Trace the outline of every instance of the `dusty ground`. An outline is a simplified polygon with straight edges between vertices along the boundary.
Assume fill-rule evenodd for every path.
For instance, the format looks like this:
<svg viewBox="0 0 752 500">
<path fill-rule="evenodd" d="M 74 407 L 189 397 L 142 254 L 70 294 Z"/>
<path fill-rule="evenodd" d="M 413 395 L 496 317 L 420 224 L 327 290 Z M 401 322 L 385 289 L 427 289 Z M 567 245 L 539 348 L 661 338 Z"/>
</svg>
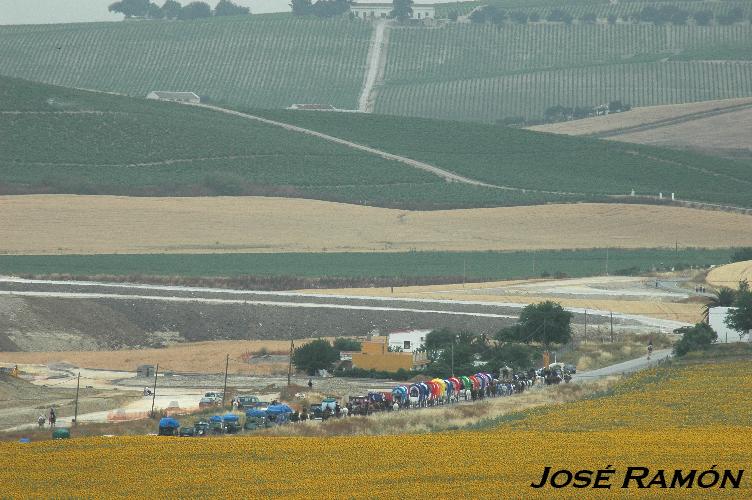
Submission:
<svg viewBox="0 0 752 500">
<path fill-rule="evenodd" d="M 739 214 L 647 205 L 577 204 L 414 212 L 299 199 L 250 197 L 182 198 L 134 198 L 105 196 L 34 195 L 0 197 L 0 208 L 5 222 L 0 227 L 0 253 L 13 254 L 171 253 L 242 252 L 280 252 L 451 250 L 461 251 L 514 250 L 605 247 L 644 248 L 671 246 L 678 240 L 682 245 L 714 248 L 752 244 L 752 232 L 738 229 L 752 226 L 752 217 Z"/>
<path fill-rule="evenodd" d="M 707 274 L 706 281 L 713 286 L 722 287 L 720 286 L 737 289 L 740 280 L 745 280 L 752 282 L 752 261 L 742 261 L 718 267 L 713 269 Z"/>
<path fill-rule="evenodd" d="M 655 146 L 675 146 L 693 148 L 708 152 L 731 156 L 747 157 L 752 156 L 752 145 L 749 140 L 752 135 L 752 108 L 746 109 L 719 115 L 690 120 L 672 125 L 659 127 L 644 131 L 617 135 L 611 139 L 623 142 L 654 145 Z"/>
<path fill-rule="evenodd" d="M 752 156 L 752 147 L 748 139 L 752 136 L 752 107 L 715 115 L 714 111 L 744 104 L 752 104 L 752 98 L 738 98 L 740 99 L 717 100 L 694 103 L 636 108 L 628 112 L 567 122 L 529 127 L 532 130 L 571 135 L 615 134 L 608 139 L 633 143 L 692 148 L 731 156 Z M 650 125 L 650 130 L 617 133 L 621 129 Z M 708 115 L 694 115 L 698 113 L 708 113 Z M 672 122 L 662 124 L 666 119 Z"/>
<path fill-rule="evenodd" d="M 224 371 L 225 357 L 228 353 L 231 359 L 228 369 L 230 373 L 259 375 L 286 374 L 288 366 L 287 361 L 279 361 L 278 356 L 262 357 L 246 360 L 246 355 L 266 349 L 270 353 L 288 353 L 290 346 L 289 341 L 213 341 L 176 345 L 160 349 L 151 349 L 108 351 L 25 352 L 0 352 L 0 363 L 40 364 L 67 363 L 80 367 L 133 372 L 137 366 L 145 364 L 160 365 L 160 370 L 217 373 Z M 295 345 L 300 346 L 310 340 L 296 340 Z"/>
<path fill-rule="evenodd" d="M 702 303 L 688 301 L 689 295 L 681 290 L 674 291 L 655 288 L 653 278 L 627 277 L 595 277 L 589 278 L 554 280 L 524 280 L 463 284 L 401 287 L 381 288 L 316 290 L 315 293 L 336 295 L 343 294 L 383 297 L 437 299 L 507 303 L 535 303 L 547 300 L 554 300 L 564 306 L 590 310 L 611 311 L 624 314 L 645 316 L 658 319 L 694 323 L 702 319 Z M 314 293 L 310 291 L 300 291 L 304 293 Z"/>
</svg>

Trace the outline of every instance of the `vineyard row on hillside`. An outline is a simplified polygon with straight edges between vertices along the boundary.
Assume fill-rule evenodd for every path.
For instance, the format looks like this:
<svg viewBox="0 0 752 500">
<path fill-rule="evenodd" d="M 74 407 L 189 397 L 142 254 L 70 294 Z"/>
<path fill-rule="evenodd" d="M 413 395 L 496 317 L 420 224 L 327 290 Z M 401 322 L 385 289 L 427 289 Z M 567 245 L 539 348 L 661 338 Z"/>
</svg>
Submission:
<svg viewBox="0 0 752 500">
<path fill-rule="evenodd" d="M 722 59 L 724 49 L 737 46 L 749 47 L 747 59 L 752 59 L 752 25 L 736 25 L 725 27 L 630 25 L 607 26 L 597 25 L 583 25 L 573 26 L 555 25 L 505 26 L 500 29 L 490 25 L 469 25 L 465 24 L 431 30 L 419 29 L 394 29 L 390 36 L 385 81 L 392 83 L 412 83 L 442 79 L 475 78 L 525 70 L 651 59 L 664 59 L 692 49 L 717 47 L 715 58 Z"/>
<path fill-rule="evenodd" d="M 93 23 L 72 28 L 56 26 L 16 26 L 0 28 L 0 55 L 2 74 L 66 86 L 112 91 L 143 97 L 152 90 L 193 91 L 212 100 L 262 107 L 285 107 L 295 103 L 322 102 L 344 108 L 355 109 L 362 81 L 371 30 L 370 24 L 345 21 L 303 18 L 249 17 L 226 20 L 206 20 L 190 22 Z"/>
<path fill-rule="evenodd" d="M 546 109 L 553 106 L 595 106 L 617 100 L 636 106 L 646 106 L 752 96 L 752 62 L 694 62 L 619 64 L 529 72 L 496 77 L 441 81 L 432 83 L 397 85 L 388 85 L 379 90 L 376 108 L 378 113 L 407 115 L 425 117 L 488 122 L 492 123 L 505 117 L 518 116 L 529 118 L 541 117 Z"/>
</svg>

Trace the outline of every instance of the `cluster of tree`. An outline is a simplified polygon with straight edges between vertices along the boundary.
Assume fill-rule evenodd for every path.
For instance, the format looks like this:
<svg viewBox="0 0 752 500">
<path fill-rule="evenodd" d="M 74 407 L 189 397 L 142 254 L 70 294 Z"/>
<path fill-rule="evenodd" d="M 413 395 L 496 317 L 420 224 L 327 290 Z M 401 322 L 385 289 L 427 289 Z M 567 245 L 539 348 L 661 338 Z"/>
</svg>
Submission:
<svg viewBox="0 0 752 500">
<path fill-rule="evenodd" d="M 553 123 L 602 115 L 609 113 L 616 113 L 628 111 L 632 109 L 631 105 L 615 99 L 604 106 L 581 106 L 569 107 L 560 105 L 552 106 L 546 109 L 543 116 L 539 118 L 529 118 L 522 116 L 513 116 L 501 118 L 496 121 L 497 125 L 516 127 L 522 127 L 549 123 Z"/>
<path fill-rule="evenodd" d="M 623 15 L 623 22 L 664 24 L 686 25 L 691 17 L 696 24 L 705 26 L 710 24 L 714 18 L 713 12 L 709 10 L 691 12 L 680 8 L 675 5 L 665 5 L 660 7 L 646 6 L 639 12 Z M 505 22 L 524 24 L 541 21 L 541 15 L 535 12 L 530 13 L 521 11 L 507 12 L 491 5 L 475 9 L 469 16 L 471 22 L 483 24 L 488 23 L 499 25 Z M 726 14 L 715 16 L 717 24 L 727 25 L 745 21 L 743 9 L 739 7 L 735 7 Z M 556 8 L 550 11 L 545 20 L 549 22 L 571 24 L 576 18 L 564 9 Z M 581 15 L 577 20 L 583 24 L 595 24 L 598 20 L 597 13 L 589 12 Z M 620 18 L 615 14 L 608 14 L 606 20 L 611 25 L 615 25 Z M 450 12 L 449 20 L 457 20 L 457 12 Z"/>
<path fill-rule="evenodd" d="M 567 312 L 557 303 L 547 301 L 542 303 L 527 305 L 521 312 L 518 322 L 513 326 L 500 330 L 491 338 L 486 335 L 469 332 L 454 332 L 448 329 L 436 330 L 427 335 L 425 347 L 429 364 L 425 371 L 432 376 L 446 377 L 454 373 L 475 373 L 481 370 L 495 372 L 505 366 L 516 370 L 526 370 L 536 365 L 536 360 L 541 357 L 541 350 L 553 344 L 564 344 L 570 342 L 572 333 L 571 326 L 572 313 Z"/>
<path fill-rule="evenodd" d="M 506 22 L 526 25 L 529 22 L 540 22 L 541 16 L 536 12 L 515 11 L 507 12 L 492 5 L 488 5 L 474 10 L 469 17 L 471 22 L 480 24 L 489 23 L 498 25 Z M 449 20 L 456 20 L 456 12 L 453 19 L 451 12 Z"/>
<path fill-rule="evenodd" d="M 359 351 L 361 347 L 361 343 L 352 339 L 338 338 L 332 343 L 322 339 L 318 339 L 303 345 L 295 349 L 292 357 L 292 361 L 297 370 L 305 372 L 310 375 L 314 375 L 319 370 L 330 370 L 333 366 L 340 358 L 340 351 Z"/>
<path fill-rule="evenodd" d="M 208 3 L 199 1 L 192 2 L 184 6 L 176 0 L 166 0 L 162 6 L 148 0 L 120 0 L 107 7 L 110 12 L 121 13 L 127 18 L 164 19 L 178 19 L 183 20 L 203 18 L 214 16 L 227 16 L 246 15 L 250 13 L 249 8 L 236 5 L 231 0 L 220 0 L 213 11 Z"/>
<path fill-rule="evenodd" d="M 728 327 L 739 332 L 740 339 L 745 336 L 748 336 L 752 328 L 752 293 L 748 282 L 746 280 L 739 282 L 739 288 L 734 294 L 734 300 L 732 304 L 733 309 L 729 309 L 725 322 Z"/>
<path fill-rule="evenodd" d="M 610 113 L 617 113 L 631 110 L 631 105 L 623 103 L 617 99 L 604 106 L 583 106 L 567 107 L 558 105 L 547 108 L 544 112 L 544 122 L 557 122 L 590 117 Z"/>
<path fill-rule="evenodd" d="M 300 16 L 304 16 L 311 15 L 323 18 L 335 17 L 349 11 L 351 0 L 319 0 L 314 3 L 310 0 L 291 0 L 290 6 L 291 6 L 293 15 Z"/>
<path fill-rule="evenodd" d="M 717 338 L 717 334 L 711 327 L 704 323 L 698 323 L 691 327 L 683 327 L 675 330 L 675 333 L 682 334 L 682 338 L 674 345 L 674 353 L 678 356 L 684 356 L 689 352 L 706 350 Z"/>
</svg>

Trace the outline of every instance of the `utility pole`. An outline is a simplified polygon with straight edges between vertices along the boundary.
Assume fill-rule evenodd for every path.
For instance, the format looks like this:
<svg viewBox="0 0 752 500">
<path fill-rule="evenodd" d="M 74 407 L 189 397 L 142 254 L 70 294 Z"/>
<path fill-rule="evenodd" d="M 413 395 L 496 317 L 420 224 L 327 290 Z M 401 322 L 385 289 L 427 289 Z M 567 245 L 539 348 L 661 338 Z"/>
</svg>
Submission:
<svg viewBox="0 0 752 500">
<path fill-rule="evenodd" d="M 586 341 L 587 339 L 587 332 L 588 320 L 588 316 L 587 309 L 585 310 L 584 325 L 584 337 Z"/>
<path fill-rule="evenodd" d="M 224 409 L 226 396 L 227 386 L 228 369 L 229 365 L 229 352 L 226 356 L 226 364 L 224 380 L 224 385 L 222 397 L 222 406 Z"/>
<path fill-rule="evenodd" d="M 466 259 L 463 259 L 463 288 L 465 287 L 466 279 Z"/>
<path fill-rule="evenodd" d="M 606 276 L 610 275 L 609 274 L 609 250 L 607 246 L 606 251 L 605 272 Z"/>
<path fill-rule="evenodd" d="M 611 343 L 615 342 L 614 341 L 613 322 L 613 312 L 610 312 L 610 331 Z"/>
<path fill-rule="evenodd" d="M 533 278 L 535 275 L 536 269 L 536 252 L 537 251 L 533 250 L 532 268 L 532 272 Z"/>
<path fill-rule="evenodd" d="M 292 362 L 294 350 L 294 340 L 291 338 L 288 369 L 287 384 L 289 388 L 291 384 Z"/>
<path fill-rule="evenodd" d="M 451 350 L 451 369 L 452 377 L 456 376 L 455 375 L 454 370 L 454 339 L 452 339 Z"/>
<path fill-rule="evenodd" d="M 155 370 L 155 375 L 153 391 L 153 398 L 152 402 L 151 413 L 150 414 L 152 418 L 155 416 L 154 410 L 156 393 L 157 382 L 157 378 L 159 365 L 157 363 Z"/>
<path fill-rule="evenodd" d="M 73 422 L 74 423 L 72 424 L 77 425 L 78 402 L 79 398 L 80 378 L 80 371 L 78 374 L 77 383 L 74 414 Z"/>
</svg>

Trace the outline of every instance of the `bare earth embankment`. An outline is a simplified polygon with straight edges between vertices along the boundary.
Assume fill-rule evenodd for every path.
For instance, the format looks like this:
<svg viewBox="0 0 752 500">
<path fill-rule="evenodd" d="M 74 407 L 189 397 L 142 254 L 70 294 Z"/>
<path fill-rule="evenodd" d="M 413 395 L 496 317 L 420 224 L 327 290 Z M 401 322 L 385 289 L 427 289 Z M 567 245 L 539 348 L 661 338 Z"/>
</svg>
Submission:
<svg viewBox="0 0 752 500">
<path fill-rule="evenodd" d="M 5 223 L 0 226 L 0 254 L 63 254 L 256 252 L 391 251 L 428 250 L 453 251 L 517 250 L 609 247 L 648 248 L 680 245 L 713 248 L 752 245 L 752 217 L 740 214 L 653 205 L 575 204 L 431 211 L 406 211 L 300 199 L 254 197 L 168 198 L 136 198 L 109 196 L 34 195 L 0 197 L 0 209 Z"/>
<path fill-rule="evenodd" d="M 531 130 L 569 135 L 589 135 L 624 142 L 666 147 L 690 148 L 703 151 L 707 153 L 733 157 L 752 157 L 752 147 L 748 139 L 752 136 L 752 98 L 742 98 L 675 105 L 666 105 L 637 108 L 627 112 L 566 122 L 529 127 Z"/>
</svg>

